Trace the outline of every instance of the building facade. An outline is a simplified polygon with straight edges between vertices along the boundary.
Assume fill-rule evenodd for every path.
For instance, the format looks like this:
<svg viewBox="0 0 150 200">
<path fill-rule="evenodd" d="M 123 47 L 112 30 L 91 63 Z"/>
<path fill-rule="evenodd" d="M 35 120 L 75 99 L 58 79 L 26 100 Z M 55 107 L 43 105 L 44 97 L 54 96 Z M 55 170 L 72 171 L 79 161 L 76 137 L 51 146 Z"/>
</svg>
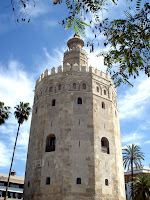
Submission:
<svg viewBox="0 0 150 200">
<path fill-rule="evenodd" d="M 128 200 L 132 199 L 131 196 L 131 188 L 132 182 L 131 184 L 132 179 L 131 174 L 131 169 L 130 169 L 125 172 L 124 173 L 125 181 L 125 185 L 126 197 Z M 135 177 L 141 174 L 149 174 L 150 176 L 150 168 L 146 168 L 144 167 L 139 169 L 135 168 L 134 167 L 133 173 L 133 177 Z"/>
<path fill-rule="evenodd" d="M 114 200 L 125 200 L 125 195 L 124 178 L 121 143 L 119 121 L 117 103 L 117 93 L 114 84 L 109 75 L 99 71 L 88 65 L 88 54 L 83 50 L 84 42 L 75 36 L 67 42 L 69 49 L 64 53 L 63 66 L 59 66 L 57 72 L 55 68 L 51 68 L 51 75 L 47 69 L 36 82 L 31 126 L 28 150 L 24 191 L 24 200 Z"/>
<path fill-rule="evenodd" d="M 23 189 L 24 181 L 24 177 L 16 176 L 16 174 L 13 170 L 11 173 L 9 185 L 8 190 L 8 194 L 7 199 L 23 199 Z M 3 200 L 5 196 L 6 192 L 6 188 L 8 179 L 8 174 L 6 174 L 0 173 L 0 200 Z"/>
</svg>

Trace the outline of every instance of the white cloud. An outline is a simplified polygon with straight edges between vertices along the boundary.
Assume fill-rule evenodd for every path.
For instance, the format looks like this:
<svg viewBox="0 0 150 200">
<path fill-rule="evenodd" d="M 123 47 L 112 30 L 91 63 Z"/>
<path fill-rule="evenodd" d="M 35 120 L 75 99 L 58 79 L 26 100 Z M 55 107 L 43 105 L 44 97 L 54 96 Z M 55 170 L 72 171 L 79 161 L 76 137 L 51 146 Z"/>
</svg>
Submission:
<svg viewBox="0 0 150 200">
<path fill-rule="evenodd" d="M 6 145 L 2 142 L 0 140 L 0 161 L 1 159 L 0 163 L 0 167 L 3 167 L 11 165 L 10 164 L 11 152 L 7 145 L 6 143 Z"/>
<path fill-rule="evenodd" d="M 148 140 L 143 143 L 147 144 L 150 144 L 150 140 Z"/>
<path fill-rule="evenodd" d="M 102 71 L 106 72 L 106 68 L 107 69 L 105 65 L 104 64 L 104 60 L 103 56 L 97 57 L 97 56 L 100 52 L 100 50 L 96 49 L 93 53 L 89 53 L 89 49 L 87 47 L 83 48 L 87 51 L 85 52 L 88 52 L 88 63 L 89 67 L 91 64 L 96 70 L 96 68 Z"/>
<path fill-rule="evenodd" d="M 143 114 L 146 109 L 147 111 L 147 106 L 145 105 L 149 105 L 150 99 L 150 86 L 149 88 L 150 83 L 150 79 L 149 79 L 145 76 L 141 74 L 141 75 L 138 79 L 138 81 L 134 83 L 134 88 L 129 88 L 129 90 L 128 90 L 120 96 L 118 101 L 119 111 L 119 117 L 120 119 L 131 118 L 140 118 Z"/>
<path fill-rule="evenodd" d="M 139 130 L 144 130 L 142 131 L 149 130 L 150 130 L 150 122 L 149 118 L 147 120 L 147 115 L 145 114 L 144 120 L 145 121 L 140 124 L 139 125 Z M 147 113 L 148 115 L 149 116 L 149 112 Z"/>
<path fill-rule="evenodd" d="M 122 135 L 121 140 L 122 143 L 129 143 L 140 144 L 142 138 L 143 139 L 144 138 L 144 134 L 133 132 L 135 133 L 126 134 Z"/>
<path fill-rule="evenodd" d="M 53 20 L 44 20 L 43 23 L 44 28 L 48 28 L 49 29 L 51 27 L 55 27 L 59 25 L 58 22 L 59 21 Z"/>
<path fill-rule="evenodd" d="M 48 49 L 44 47 L 43 49 L 44 55 L 41 60 L 39 58 L 38 60 L 38 64 L 37 62 L 38 67 L 38 71 L 39 75 L 43 73 L 47 68 L 50 72 L 51 74 L 51 68 L 55 67 L 57 72 L 57 67 L 61 65 L 62 65 L 63 56 L 64 50 L 63 48 L 57 49 L 57 48 L 53 50 L 52 54 L 49 53 Z"/>
<path fill-rule="evenodd" d="M 22 64 L 15 60 L 11 60 L 8 64 L 8 67 L 7 67 L 0 65 L 0 100 L 5 102 L 6 104 L 12 107 L 16 106 L 20 101 L 27 102 L 29 102 L 31 106 L 32 105 L 33 99 L 33 94 L 34 84 L 33 77 L 31 77 L 29 73 L 28 75 L 23 69 L 24 66 Z"/>
<path fill-rule="evenodd" d="M 8 64 L 8 66 L 4 66 L 0 65 L 0 101 L 4 102 L 6 106 L 7 105 L 12 107 L 12 108 L 10 116 L 8 120 L 7 120 L 5 124 L 0 126 L 0 131 L 1 135 L 0 136 L 1 140 L 0 145 L 0 157 L 1 159 L 0 166 L 8 166 L 10 163 L 10 157 L 12 154 L 13 148 L 15 141 L 17 131 L 18 123 L 13 114 L 14 112 L 14 106 L 15 106 L 20 103 L 20 101 L 26 102 L 30 102 L 30 107 L 32 107 L 34 92 L 33 94 L 34 84 L 35 86 L 34 74 L 32 74 L 33 78 L 29 74 L 24 71 L 24 67 L 22 64 L 15 60 L 11 60 Z M 25 160 L 26 158 L 27 145 L 28 145 L 29 130 L 31 119 L 31 115 L 29 119 L 29 120 L 22 125 L 21 124 L 17 145 L 17 150 L 16 152 L 17 156 L 17 160 L 20 156 L 20 159 Z"/>
<path fill-rule="evenodd" d="M 30 1 L 29 4 L 26 4 L 26 8 L 25 10 L 22 6 L 20 9 L 20 13 L 24 13 L 26 15 L 24 16 L 29 16 L 29 18 L 36 18 L 42 15 L 46 14 L 51 11 L 50 6 L 47 5 L 46 2 L 44 3 L 41 1 L 38 2 L 37 0 L 36 5 L 34 1 Z"/>
</svg>

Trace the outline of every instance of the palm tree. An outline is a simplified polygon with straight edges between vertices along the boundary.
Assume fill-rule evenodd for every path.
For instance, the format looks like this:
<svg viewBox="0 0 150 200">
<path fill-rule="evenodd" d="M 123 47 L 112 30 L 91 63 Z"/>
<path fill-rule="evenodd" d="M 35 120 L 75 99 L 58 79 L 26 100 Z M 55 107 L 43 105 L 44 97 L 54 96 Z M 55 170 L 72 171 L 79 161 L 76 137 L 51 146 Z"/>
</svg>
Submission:
<svg viewBox="0 0 150 200">
<path fill-rule="evenodd" d="M 10 111 L 9 112 L 10 108 L 11 107 L 6 106 L 5 107 L 3 102 L 0 102 L 0 124 L 1 126 L 4 122 L 5 124 L 5 120 L 8 119 Z"/>
<path fill-rule="evenodd" d="M 148 174 L 140 174 L 140 175 L 136 177 L 133 183 L 132 189 L 133 191 L 133 195 L 135 200 L 149 200 L 150 198 L 150 175 Z"/>
<path fill-rule="evenodd" d="M 8 179 L 6 190 L 6 194 L 4 200 L 6 200 L 7 196 L 7 192 L 9 184 L 10 176 L 12 168 L 14 157 L 16 147 L 19 131 L 21 123 L 22 125 L 25 119 L 27 121 L 29 117 L 31 109 L 29 106 L 29 103 L 26 103 L 20 102 L 20 105 L 18 105 L 15 107 L 16 111 L 14 112 L 16 119 L 17 117 L 18 123 L 18 129 L 15 142 L 14 149 L 12 157 L 10 169 Z"/>
<path fill-rule="evenodd" d="M 127 145 L 127 148 L 123 149 L 124 153 L 123 151 L 123 163 L 126 170 L 126 167 L 128 167 L 128 170 L 131 166 L 131 170 L 132 184 L 132 188 L 133 186 L 133 166 L 134 164 L 136 168 L 141 168 L 142 166 L 141 160 L 144 160 L 144 154 L 141 150 L 141 148 L 137 145 L 133 144 L 131 145 Z M 132 198 L 133 200 L 133 189 L 131 193 Z"/>
</svg>

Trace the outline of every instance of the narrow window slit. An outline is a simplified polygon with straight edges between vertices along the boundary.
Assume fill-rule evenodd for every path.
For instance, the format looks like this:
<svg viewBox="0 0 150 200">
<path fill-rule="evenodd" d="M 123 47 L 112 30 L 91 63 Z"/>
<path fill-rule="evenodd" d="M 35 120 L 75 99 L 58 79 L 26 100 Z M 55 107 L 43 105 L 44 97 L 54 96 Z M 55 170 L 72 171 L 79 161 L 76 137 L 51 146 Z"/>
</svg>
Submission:
<svg viewBox="0 0 150 200">
<path fill-rule="evenodd" d="M 46 185 L 50 185 L 50 177 L 47 177 L 46 180 Z"/>
<path fill-rule="evenodd" d="M 28 187 L 30 187 L 30 181 L 28 181 Z"/>
<path fill-rule="evenodd" d="M 81 184 L 81 178 L 77 178 L 76 184 Z"/>
</svg>

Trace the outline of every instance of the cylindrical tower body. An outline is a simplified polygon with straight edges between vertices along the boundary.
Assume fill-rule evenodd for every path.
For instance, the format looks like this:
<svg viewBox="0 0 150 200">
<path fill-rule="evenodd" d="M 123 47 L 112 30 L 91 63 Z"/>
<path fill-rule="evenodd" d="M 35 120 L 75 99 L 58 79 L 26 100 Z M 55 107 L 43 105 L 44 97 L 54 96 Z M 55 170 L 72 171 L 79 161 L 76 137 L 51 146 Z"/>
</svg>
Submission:
<svg viewBox="0 0 150 200">
<path fill-rule="evenodd" d="M 29 143 L 26 170 L 24 190 L 24 200 L 114 200 L 125 200 L 124 180 L 121 144 L 119 122 L 117 106 L 117 94 L 113 83 L 109 76 L 101 72 L 90 67 L 88 72 L 88 63 L 86 53 L 84 55 L 82 60 L 79 54 L 75 54 L 78 50 L 82 51 L 83 41 L 77 38 L 73 38 L 69 43 L 69 59 L 64 56 L 63 72 L 61 65 L 58 69 L 58 73 L 56 73 L 54 67 L 51 71 L 51 76 L 47 69 L 38 80 L 36 84 Z M 81 60 L 86 61 L 82 63 Z"/>
</svg>

